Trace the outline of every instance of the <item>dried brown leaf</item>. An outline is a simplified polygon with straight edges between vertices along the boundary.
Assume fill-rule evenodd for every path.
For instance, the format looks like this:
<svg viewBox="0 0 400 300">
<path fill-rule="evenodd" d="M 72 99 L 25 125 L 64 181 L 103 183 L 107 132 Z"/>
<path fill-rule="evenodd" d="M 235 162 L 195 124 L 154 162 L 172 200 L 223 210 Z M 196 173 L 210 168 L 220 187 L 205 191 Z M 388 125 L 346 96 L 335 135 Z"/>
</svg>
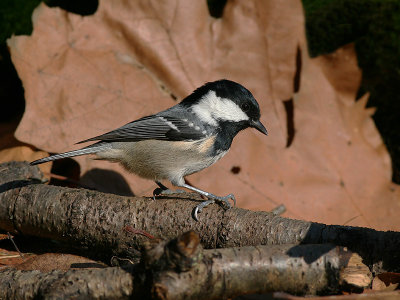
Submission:
<svg viewBox="0 0 400 300">
<path fill-rule="evenodd" d="M 31 147 L 25 146 L 17 146 L 9 148 L 8 148 L 1 150 L 0 151 L 0 163 L 11 161 L 32 161 L 48 155 L 48 153 L 43 151 L 35 151 L 30 148 Z M 42 172 L 49 173 L 51 169 L 51 164 L 44 164 L 46 165 L 41 165 L 39 166 Z"/>
<path fill-rule="evenodd" d="M 386 272 L 384 273 L 378 274 L 374 279 L 372 283 L 372 289 L 375 290 L 379 290 L 392 291 L 398 289 L 400 285 L 400 273 Z"/>
<path fill-rule="evenodd" d="M 49 272 L 53 270 L 61 270 L 66 271 L 70 269 L 79 268 L 103 268 L 107 266 L 103 263 L 99 262 L 83 257 L 75 255 L 68 254 L 54 253 L 47 253 L 35 256 L 26 259 L 23 263 L 13 266 L 19 270 L 38 270 L 42 272 Z"/>
<path fill-rule="evenodd" d="M 263 210 L 269 210 L 283 203 L 287 209 L 286 216 L 328 223 L 368 226 L 378 229 L 400 229 L 400 220 L 396 212 L 400 209 L 399 188 L 391 183 L 390 158 L 371 118 L 372 110 L 365 108 L 367 96 L 355 102 L 361 78 L 353 45 L 348 45 L 332 54 L 312 59 L 308 56 L 304 30 L 304 19 L 301 1 L 228 1 L 222 19 L 214 19 L 209 16 L 205 1 L 100 1 L 98 11 L 92 16 L 83 17 L 41 4 L 35 11 L 33 17 L 34 30 L 31 36 L 15 36 L 8 41 L 13 61 L 24 84 L 27 104 L 25 114 L 16 132 L 17 139 L 49 152 L 70 151 L 74 143 L 115 128 L 142 116 L 157 112 L 176 103 L 175 98 L 181 99 L 204 82 L 222 78 L 228 78 L 240 82 L 251 90 L 260 103 L 263 121 L 269 130 L 271 136 L 265 137 L 253 130 L 247 130 L 236 138 L 229 154 L 217 164 L 188 178 L 194 185 L 217 194 L 235 193 L 240 207 Z M 111 169 L 121 173 L 135 194 L 150 195 L 154 185 L 127 173 L 113 164 L 90 160 L 87 156 L 75 159 L 80 163 L 83 175 L 94 168 Z M 294 137 L 290 146 L 286 147 L 288 138 L 287 117 L 283 101 L 293 99 Z M 300 90 L 295 94 L 293 82 L 297 71 L 300 75 Z M 98 180 L 89 173 L 85 183 L 92 184 Z M 301 64 L 295 63 L 299 48 Z"/>
</svg>

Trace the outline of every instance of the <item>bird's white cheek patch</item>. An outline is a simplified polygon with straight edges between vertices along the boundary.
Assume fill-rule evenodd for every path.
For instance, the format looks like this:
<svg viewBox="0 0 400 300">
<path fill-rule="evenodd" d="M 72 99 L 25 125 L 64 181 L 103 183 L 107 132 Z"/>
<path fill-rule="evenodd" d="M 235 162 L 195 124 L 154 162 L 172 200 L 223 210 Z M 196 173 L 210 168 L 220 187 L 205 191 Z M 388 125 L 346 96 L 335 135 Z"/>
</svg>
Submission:
<svg viewBox="0 0 400 300">
<path fill-rule="evenodd" d="M 217 103 L 215 111 L 213 113 L 214 116 L 219 119 L 236 122 L 248 120 L 249 118 L 236 103 L 228 99 L 220 98 L 220 101 Z"/>
<path fill-rule="evenodd" d="M 210 125 L 217 126 L 218 124 L 215 118 L 212 116 L 210 106 L 210 101 L 207 96 L 209 94 L 207 94 L 200 100 L 198 104 L 194 105 L 192 108 L 193 111 L 201 121 L 210 124 Z"/>
<path fill-rule="evenodd" d="M 218 123 L 217 120 L 231 121 L 234 122 L 244 121 L 249 119 L 247 115 L 241 109 L 238 105 L 229 99 L 218 97 L 214 91 L 209 91 L 199 102 L 199 103 L 193 106 L 193 112 L 203 121 L 211 125 L 217 126 Z"/>
</svg>

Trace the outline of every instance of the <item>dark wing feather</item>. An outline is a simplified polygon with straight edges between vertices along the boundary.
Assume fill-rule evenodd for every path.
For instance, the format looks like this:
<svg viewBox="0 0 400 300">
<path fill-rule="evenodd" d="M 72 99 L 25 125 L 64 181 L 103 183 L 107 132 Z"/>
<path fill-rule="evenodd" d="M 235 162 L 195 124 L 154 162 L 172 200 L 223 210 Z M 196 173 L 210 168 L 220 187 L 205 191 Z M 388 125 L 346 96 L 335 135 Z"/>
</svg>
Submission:
<svg viewBox="0 0 400 300">
<path fill-rule="evenodd" d="M 82 143 L 92 141 L 125 142 L 132 142 L 151 139 L 160 140 L 171 140 L 175 141 L 190 140 L 196 140 L 205 137 L 201 130 L 197 130 L 193 127 L 188 126 L 188 123 L 180 119 L 166 116 L 152 115 L 129 123 L 117 129 L 101 135 L 79 142 Z"/>
</svg>

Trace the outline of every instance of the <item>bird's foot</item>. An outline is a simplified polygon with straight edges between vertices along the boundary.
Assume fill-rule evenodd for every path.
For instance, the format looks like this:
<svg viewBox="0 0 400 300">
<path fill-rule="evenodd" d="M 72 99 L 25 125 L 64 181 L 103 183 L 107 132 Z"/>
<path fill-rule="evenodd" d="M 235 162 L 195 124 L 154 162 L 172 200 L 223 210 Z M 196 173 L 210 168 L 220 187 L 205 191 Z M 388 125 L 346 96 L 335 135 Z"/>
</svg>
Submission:
<svg viewBox="0 0 400 300">
<path fill-rule="evenodd" d="M 178 190 L 180 189 L 174 190 L 168 189 L 164 189 L 160 187 L 154 189 L 153 194 L 153 200 L 155 200 L 156 196 L 165 195 L 170 195 L 174 194 L 185 193 L 185 191 L 183 190 Z"/>
<path fill-rule="evenodd" d="M 236 204 L 236 200 L 234 195 L 232 194 L 222 197 L 217 196 L 212 194 L 208 194 L 207 196 L 209 200 L 202 202 L 195 207 L 193 214 L 194 219 L 198 222 L 198 213 L 201 213 L 202 209 L 211 204 L 218 202 L 222 205 L 224 209 L 228 209 L 232 207 L 232 206 L 229 201 L 229 200 L 233 200 L 233 205 L 235 208 Z"/>
</svg>

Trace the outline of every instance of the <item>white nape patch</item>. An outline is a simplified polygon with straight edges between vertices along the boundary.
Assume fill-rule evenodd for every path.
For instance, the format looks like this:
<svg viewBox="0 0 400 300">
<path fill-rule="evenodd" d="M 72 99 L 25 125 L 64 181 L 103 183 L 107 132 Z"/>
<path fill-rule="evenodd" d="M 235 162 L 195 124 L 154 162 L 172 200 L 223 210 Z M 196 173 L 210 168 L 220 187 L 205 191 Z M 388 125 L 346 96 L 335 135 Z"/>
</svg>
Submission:
<svg viewBox="0 0 400 300">
<path fill-rule="evenodd" d="M 180 131 L 173 123 L 162 117 L 157 117 L 168 125 L 168 126 L 177 131 L 180 132 Z"/>
<path fill-rule="evenodd" d="M 214 126 L 217 126 L 218 124 L 217 120 L 220 120 L 236 122 L 248 120 L 250 118 L 241 109 L 238 105 L 229 99 L 218 97 L 214 91 L 210 91 L 205 95 L 203 96 L 199 103 L 192 107 L 193 111 L 202 121 Z"/>
</svg>

